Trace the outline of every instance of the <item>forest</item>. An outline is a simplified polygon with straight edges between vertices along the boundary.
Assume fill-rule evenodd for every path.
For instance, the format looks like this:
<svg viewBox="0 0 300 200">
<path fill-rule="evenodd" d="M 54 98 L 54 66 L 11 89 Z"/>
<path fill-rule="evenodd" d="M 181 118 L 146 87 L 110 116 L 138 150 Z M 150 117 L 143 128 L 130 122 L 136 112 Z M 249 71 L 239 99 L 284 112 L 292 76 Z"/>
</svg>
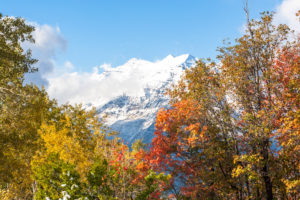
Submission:
<svg viewBox="0 0 300 200">
<path fill-rule="evenodd" d="M 58 104 L 56 100 L 49 97 L 45 89 L 24 82 L 24 74 L 35 73 L 38 69 L 34 67 L 37 61 L 32 55 L 30 50 L 23 49 L 22 44 L 26 42 L 35 43 L 32 34 L 34 28 L 21 18 L 6 17 L 0 14 L 0 200 L 110 200 L 121 199 L 125 200 L 168 199 L 184 200 L 201 199 L 267 200 L 278 199 L 296 200 L 300 198 L 300 101 L 299 87 L 300 83 L 300 37 L 285 24 L 273 25 L 273 12 L 263 12 L 260 19 L 248 19 L 244 34 L 231 42 L 225 42 L 223 47 L 217 48 L 218 54 L 216 61 L 208 58 L 198 60 L 195 66 L 186 70 L 179 83 L 166 93 L 170 98 L 170 107 L 161 109 L 157 114 L 154 136 L 151 144 L 144 144 L 141 140 L 137 140 L 130 146 L 124 143 L 117 133 L 106 126 L 103 119 L 99 118 L 95 109 L 87 110 L 80 105 Z M 297 14 L 300 24 L 300 10 Z"/>
</svg>

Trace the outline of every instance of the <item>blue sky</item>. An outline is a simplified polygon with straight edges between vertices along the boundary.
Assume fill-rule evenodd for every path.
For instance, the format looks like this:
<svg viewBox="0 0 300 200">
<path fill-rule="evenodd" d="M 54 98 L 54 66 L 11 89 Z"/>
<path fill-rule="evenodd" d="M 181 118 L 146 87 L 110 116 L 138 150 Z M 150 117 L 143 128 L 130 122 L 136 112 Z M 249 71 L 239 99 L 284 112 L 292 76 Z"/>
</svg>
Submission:
<svg viewBox="0 0 300 200">
<path fill-rule="evenodd" d="M 242 7 L 242 0 L 128 0 L 84 0 L 53 0 L 49 1 L 31 0 L 1 0 L 1 12 L 5 15 L 22 17 L 29 21 L 42 25 L 46 24 L 52 27 L 59 27 L 61 36 L 66 42 L 66 48 L 55 53 L 55 62 L 61 65 L 69 60 L 77 71 L 91 71 L 93 67 L 106 63 L 116 66 L 125 62 L 132 57 L 140 58 L 152 61 L 161 59 L 169 54 L 177 55 L 189 53 L 197 57 L 214 57 L 216 53 L 216 48 L 222 45 L 223 39 L 228 38 L 233 39 L 239 35 L 242 25 L 246 22 Z M 283 1 L 279 0 L 249 0 L 249 4 L 251 17 L 257 18 L 260 12 L 267 10 L 274 10 Z"/>
</svg>

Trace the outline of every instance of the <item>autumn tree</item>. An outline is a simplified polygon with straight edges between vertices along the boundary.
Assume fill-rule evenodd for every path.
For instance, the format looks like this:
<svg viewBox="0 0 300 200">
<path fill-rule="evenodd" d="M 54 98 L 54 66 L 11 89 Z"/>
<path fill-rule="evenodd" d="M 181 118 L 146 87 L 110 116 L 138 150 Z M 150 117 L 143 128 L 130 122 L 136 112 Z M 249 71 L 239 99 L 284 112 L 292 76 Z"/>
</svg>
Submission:
<svg viewBox="0 0 300 200">
<path fill-rule="evenodd" d="M 282 66 L 287 74 L 290 71 L 290 76 L 294 84 L 292 98 L 297 98 L 295 90 L 299 85 L 299 78 L 295 74 L 299 65 L 298 61 L 299 51 L 298 45 L 299 41 L 289 42 L 287 38 L 291 32 L 286 25 L 273 26 L 272 21 L 273 14 L 263 13 L 261 20 L 257 21 L 254 20 L 248 21 L 248 26 L 247 33 L 236 41 L 236 45 L 220 49 L 221 54 L 219 57 L 222 62 L 222 69 L 223 83 L 235 104 L 238 116 L 235 120 L 241 136 L 240 148 L 242 154 L 235 157 L 236 168 L 233 173 L 234 176 L 243 177 L 250 181 L 249 189 L 250 198 L 263 198 L 267 199 L 282 198 L 286 198 L 286 193 L 282 192 L 282 183 L 278 175 L 281 169 L 283 170 L 277 155 L 286 149 L 283 145 L 275 146 L 281 136 L 279 125 L 287 125 L 280 123 L 274 123 L 280 115 L 280 110 L 287 113 L 299 110 L 295 101 L 290 105 L 291 101 L 286 97 L 284 99 L 281 93 L 285 90 L 287 80 L 276 78 L 277 74 L 281 72 L 279 68 L 276 69 L 276 65 L 283 56 L 277 53 L 287 48 L 295 56 L 291 62 L 295 62 L 295 64 L 286 63 Z M 290 134 L 299 134 L 295 128 Z"/>
<path fill-rule="evenodd" d="M 202 61 L 198 61 L 197 66 L 187 71 L 183 79 L 175 89 L 170 92 L 172 99 L 172 108 L 168 109 L 163 109 L 158 113 L 157 118 L 155 135 L 149 155 L 149 162 L 155 169 L 169 172 L 173 178 L 173 182 L 171 189 L 174 195 L 178 199 L 183 199 L 187 198 L 198 199 L 212 199 L 233 198 L 237 193 L 238 197 L 242 191 L 240 187 L 239 181 L 230 176 L 233 168 L 233 160 L 238 151 L 236 137 L 237 133 L 233 127 L 229 117 L 232 113 L 229 107 L 226 103 L 223 91 L 220 84 L 220 75 L 210 68 L 217 67 L 213 62 L 209 67 Z"/>
<path fill-rule="evenodd" d="M 152 171 L 148 168 L 135 169 L 137 165 L 143 164 L 143 159 L 136 156 L 141 154 L 137 145 L 131 150 L 109 131 L 102 123 L 94 109 L 87 111 L 80 106 L 63 105 L 58 106 L 54 100 L 49 100 L 46 92 L 33 85 L 24 85 L 24 74 L 38 70 L 33 67 L 37 61 L 31 57 L 31 52 L 22 50 L 22 42 L 34 42 L 31 34 L 35 28 L 26 24 L 25 19 L 0 16 L 0 199 L 43 199 L 47 198 L 56 199 L 65 197 L 76 198 L 86 197 L 94 199 L 124 199 L 156 197 L 161 183 L 167 181 L 167 176 Z"/>
<path fill-rule="evenodd" d="M 292 45 L 281 49 L 277 51 L 278 56 L 276 58 L 271 68 L 271 78 L 274 83 L 272 87 L 273 95 L 273 103 L 272 124 L 276 129 L 272 136 L 276 141 L 276 147 L 275 156 L 276 160 L 279 164 L 280 170 L 276 171 L 276 184 L 280 184 L 281 188 L 277 186 L 277 191 L 281 192 L 283 198 L 289 198 L 287 199 L 297 198 L 297 194 L 300 189 L 300 178 L 299 174 L 300 168 L 299 158 L 300 154 L 300 131 L 299 127 L 300 121 L 299 108 L 300 102 L 299 89 L 300 81 L 299 77 L 300 71 L 300 44 L 299 41 Z"/>
<path fill-rule="evenodd" d="M 161 195 L 160 192 L 162 187 L 170 178 L 163 173 L 158 173 L 151 171 L 150 167 L 144 166 L 142 157 L 145 153 L 140 142 L 135 142 L 131 151 L 119 138 L 115 136 L 113 132 L 106 128 L 98 117 L 95 109 L 87 111 L 79 106 L 64 105 L 58 108 L 60 112 L 56 112 L 56 117 L 43 122 L 38 132 L 40 137 L 40 141 L 41 147 L 34 157 L 31 163 L 33 174 L 35 192 L 33 198 L 42 199 L 47 197 L 52 198 L 62 198 L 63 195 L 68 195 L 72 199 L 76 198 L 101 199 L 155 199 Z M 76 182 L 71 182 L 65 174 L 69 170 Z"/>
<path fill-rule="evenodd" d="M 197 62 L 196 66 L 187 70 L 180 83 L 169 92 L 171 99 L 171 108 L 161 110 L 157 116 L 155 136 L 148 157 L 148 161 L 154 169 L 169 172 L 173 176 L 172 193 L 178 199 L 288 199 L 297 198 L 297 190 L 299 186 L 299 163 L 296 158 L 299 154 L 299 41 L 289 41 L 288 36 L 292 33 L 286 25 L 274 26 L 272 22 L 273 14 L 263 13 L 260 20 L 249 20 L 245 34 L 234 43 L 219 49 L 220 64 L 210 60 Z"/>
<path fill-rule="evenodd" d="M 30 161 L 38 148 L 38 136 L 37 131 L 43 119 L 48 117 L 49 108 L 55 103 L 49 100 L 46 92 L 33 85 L 24 85 L 23 82 L 25 73 L 33 72 L 38 70 L 32 66 L 37 61 L 31 57 L 31 50 L 25 51 L 21 44 L 26 41 L 29 42 L 34 42 L 31 33 L 35 28 L 25 23 L 24 19 L 11 17 L 3 17 L 0 13 L 0 190 L 6 194 L 10 193 L 15 198 L 29 198 L 32 194 L 32 185 Z"/>
</svg>

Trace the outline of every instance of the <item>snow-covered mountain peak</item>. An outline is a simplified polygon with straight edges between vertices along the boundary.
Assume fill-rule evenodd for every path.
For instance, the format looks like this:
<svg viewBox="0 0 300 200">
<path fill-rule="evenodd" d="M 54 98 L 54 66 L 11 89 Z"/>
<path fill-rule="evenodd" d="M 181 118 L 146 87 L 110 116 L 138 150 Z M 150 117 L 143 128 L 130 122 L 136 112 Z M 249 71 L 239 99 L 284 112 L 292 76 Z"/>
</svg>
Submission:
<svg viewBox="0 0 300 200">
<path fill-rule="evenodd" d="M 191 65 L 195 63 L 196 58 L 192 56 L 189 54 L 185 54 L 175 57 L 171 55 L 169 55 L 162 60 L 158 62 L 162 63 L 161 64 L 165 65 L 165 67 L 169 66 L 170 67 L 188 67 L 193 66 Z"/>
<path fill-rule="evenodd" d="M 184 54 L 185 58 L 185 63 L 195 64 L 195 61 L 198 59 L 193 56 L 189 54 Z"/>
<path fill-rule="evenodd" d="M 136 139 L 142 139 L 146 142 L 150 142 L 153 136 L 154 129 L 154 125 L 156 114 L 159 109 L 168 105 L 168 98 L 165 94 L 166 89 L 169 88 L 179 80 L 185 69 L 185 68 L 190 67 L 195 64 L 196 58 L 188 54 L 175 57 L 171 55 L 169 55 L 160 61 L 152 62 L 136 59 L 132 59 L 128 62 L 120 67 L 123 71 L 125 68 L 127 73 L 123 74 L 123 80 L 129 81 L 138 80 L 136 83 L 135 88 L 136 89 L 134 94 L 127 91 L 113 98 L 105 104 L 98 107 L 98 111 L 101 116 L 108 116 L 105 121 L 111 128 L 120 132 L 120 136 L 127 142 L 131 143 Z M 124 78 L 127 74 L 131 80 Z M 118 67 L 116 69 L 118 72 Z"/>
<path fill-rule="evenodd" d="M 125 63 L 125 64 L 115 68 L 121 68 L 119 67 L 124 68 L 133 66 L 137 66 L 137 67 L 149 64 L 152 62 L 141 59 L 136 58 L 132 58 Z"/>
<path fill-rule="evenodd" d="M 171 54 L 170 54 L 163 59 L 163 60 L 168 59 L 173 59 L 175 57 Z"/>
<path fill-rule="evenodd" d="M 169 88 L 178 81 L 186 68 L 191 66 L 196 63 L 196 58 L 188 54 L 177 56 L 170 55 L 161 60 L 153 62 L 134 58 L 122 65 L 115 67 L 105 64 L 100 67 L 103 72 L 101 73 L 97 70 L 91 73 L 68 73 L 50 80 L 48 91 L 51 96 L 56 98 L 61 103 L 69 102 L 70 104 L 81 103 L 88 108 L 92 106 L 96 107 L 100 116 L 107 115 L 107 125 L 120 132 L 120 136 L 127 142 L 131 143 L 138 138 L 143 138 L 146 142 L 150 141 L 153 135 L 154 128 L 154 124 L 156 113 L 160 108 L 168 105 L 168 97 L 164 95 L 167 88 Z"/>
</svg>

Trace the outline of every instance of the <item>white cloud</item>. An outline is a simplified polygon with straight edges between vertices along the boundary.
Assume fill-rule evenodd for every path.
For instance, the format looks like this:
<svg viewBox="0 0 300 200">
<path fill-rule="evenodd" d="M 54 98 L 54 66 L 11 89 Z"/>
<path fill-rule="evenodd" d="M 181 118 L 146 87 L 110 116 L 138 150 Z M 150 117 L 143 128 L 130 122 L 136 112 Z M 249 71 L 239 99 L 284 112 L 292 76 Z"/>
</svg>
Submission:
<svg viewBox="0 0 300 200">
<path fill-rule="evenodd" d="M 38 68 L 38 72 L 34 73 L 30 73 L 25 75 L 25 82 L 28 83 L 32 82 L 39 86 L 43 86 L 41 85 L 47 86 L 48 82 L 46 77 L 54 71 L 55 65 L 55 56 L 57 52 L 65 50 L 67 44 L 60 31 L 59 27 L 52 27 L 48 25 L 40 25 L 31 21 L 29 24 L 34 26 L 35 30 L 32 34 L 35 40 L 35 44 L 26 42 L 23 45 L 24 49 L 31 49 L 32 51 L 33 57 L 39 60 L 36 66 Z M 66 63 L 70 67 L 70 63 Z"/>
<path fill-rule="evenodd" d="M 66 68 L 68 70 L 73 70 L 74 68 L 73 64 L 69 61 L 66 61 L 64 64 L 64 68 Z"/>
<path fill-rule="evenodd" d="M 283 1 L 276 9 L 276 13 L 274 17 L 274 20 L 275 24 L 287 24 L 290 28 L 294 30 L 298 33 L 300 33 L 300 23 L 296 16 L 297 11 L 300 10 L 300 0 L 283 0 Z"/>
<path fill-rule="evenodd" d="M 104 64 L 99 67 L 94 67 L 93 72 L 90 73 L 86 72 L 81 73 L 75 72 L 70 72 L 62 73 L 58 76 L 53 77 L 48 79 L 49 85 L 47 90 L 50 96 L 51 97 L 57 99 L 59 103 L 64 103 L 69 102 L 70 104 L 81 103 L 85 105 L 90 104 L 97 107 L 102 105 L 113 98 L 125 94 L 129 96 L 141 97 L 145 95 L 144 89 L 149 87 L 152 88 L 158 88 L 169 81 L 177 81 L 184 70 L 180 65 L 185 62 L 190 66 L 194 60 L 188 55 L 176 56 L 178 57 L 169 56 L 160 61 L 152 62 L 136 59 L 132 59 L 123 65 L 112 68 L 109 64 Z M 102 73 L 99 69 L 105 70 Z"/>
<path fill-rule="evenodd" d="M 109 64 L 105 63 L 103 64 L 102 64 L 99 68 L 103 70 L 104 71 L 109 71 L 113 70 L 112 66 Z"/>
<path fill-rule="evenodd" d="M 283 0 L 282 3 L 277 6 L 274 11 L 275 11 L 274 19 L 273 20 L 275 25 L 284 24 L 286 24 L 293 30 L 297 33 L 300 33 L 300 23 L 298 19 L 296 16 L 297 11 L 300 10 L 300 0 Z M 247 23 L 244 23 L 243 25 L 238 28 L 238 30 L 241 34 L 245 34 L 246 32 L 247 27 Z"/>
<path fill-rule="evenodd" d="M 84 72 L 67 72 L 58 76 L 53 77 L 48 79 L 49 85 L 47 90 L 50 96 L 51 97 L 57 99 L 60 103 L 64 103 L 68 102 L 72 104 L 79 103 L 87 104 L 91 103 L 96 106 L 98 106 L 110 99 L 117 96 L 122 95 L 122 93 L 126 93 L 131 95 L 135 95 L 140 92 L 140 89 L 137 74 L 130 70 L 119 73 L 117 71 L 112 74 L 106 71 L 102 72 L 98 72 L 100 67 L 94 67 L 92 73 Z M 101 68 L 105 66 L 107 67 L 107 65 L 102 65 Z"/>
<path fill-rule="evenodd" d="M 33 32 L 33 36 L 35 39 L 35 43 L 33 47 L 34 49 L 38 50 L 43 54 L 49 56 L 54 56 L 57 49 L 60 49 L 65 50 L 66 46 L 66 41 L 63 37 L 58 26 L 54 28 L 46 24 L 47 25 L 40 25 L 36 23 L 30 23 L 35 27 L 35 31 Z"/>
</svg>

